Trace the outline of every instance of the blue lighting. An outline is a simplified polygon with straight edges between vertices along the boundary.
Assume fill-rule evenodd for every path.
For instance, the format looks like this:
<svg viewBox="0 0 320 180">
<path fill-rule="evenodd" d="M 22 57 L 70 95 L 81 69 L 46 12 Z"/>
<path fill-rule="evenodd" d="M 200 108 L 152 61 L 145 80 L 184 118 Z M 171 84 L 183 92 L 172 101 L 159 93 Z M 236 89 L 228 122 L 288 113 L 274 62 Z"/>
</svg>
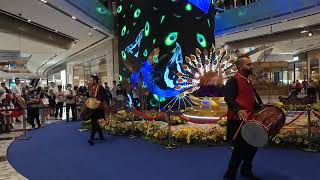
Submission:
<svg viewBox="0 0 320 180">
<path fill-rule="evenodd" d="M 136 38 L 134 42 L 134 43 L 131 44 L 125 48 L 125 51 L 137 58 L 138 58 L 139 52 L 141 41 L 143 37 L 143 35 L 144 29 L 142 29 Z M 136 49 L 136 52 L 134 52 L 134 49 Z"/>
<path fill-rule="evenodd" d="M 162 89 L 154 83 L 153 78 L 153 68 L 151 63 L 148 60 L 144 62 L 142 67 L 140 71 L 142 75 L 144 84 L 147 86 L 151 93 L 155 94 L 161 97 L 167 98 L 174 97 L 178 95 L 182 92 L 182 90 L 178 91 L 174 89 L 168 89 L 164 90 Z"/>
<path fill-rule="evenodd" d="M 177 43 L 176 42 L 176 46 L 174 50 L 173 51 L 174 54 L 173 55 L 169 61 L 166 67 L 166 69 L 164 75 L 164 79 L 167 86 L 167 87 L 172 88 L 174 88 L 176 84 L 174 84 L 174 80 L 175 74 L 170 80 L 169 74 L 170 70 L 169 69 L 171 65 L 176 64 L 176 68 L 178 72 L 182 72 L 181 67 L 183 63 L 183 60 L 181 46 Z"/>
<path fill-rule="evenodd" d="M 192 4 L 201 10 L 205 13 L 209 13 L 208 12 L 210 8 L 211 2 L 211 0 L 186 0 L 191 4 Z"/>
<path fill-rule="evenodd" d="M 127 99 L 128 97 L 127 104 L 126 102 L 127 107 L 132 108 L 133 104 L 132 99 L 130 94 L 127 94 Z"/>
<path fill-rule="evenodd" d="M 131 76 L 131 79 L 132 85 L 137 84 L 139 83 L 140 79 L 140 72 L 133 72 Z"/>
</svg>

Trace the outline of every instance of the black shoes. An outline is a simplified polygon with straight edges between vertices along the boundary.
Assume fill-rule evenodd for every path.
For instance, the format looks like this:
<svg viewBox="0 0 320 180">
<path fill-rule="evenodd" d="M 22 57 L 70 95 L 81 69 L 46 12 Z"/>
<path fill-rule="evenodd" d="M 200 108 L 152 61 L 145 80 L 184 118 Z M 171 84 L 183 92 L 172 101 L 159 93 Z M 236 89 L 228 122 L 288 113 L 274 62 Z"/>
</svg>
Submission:
<svg viewBox="0 0 320 180">
<path fill-rule="evenodd" d="M 241 177 L 242 175 L 245 179 L 252 180 L 260 180 L 260 178 L 254 175 L 252 171 L 252 165 L 250 164 L 243 164 L 241 167 L 240 171 Z M 235 168 L 238 166 L 234 166 L 230 165 L 228 169 L 223 178 L 223 180 L 234 180 L 236 179 L 237 169 L 239 168 Z"/>
<path fill-rule="evenodd" d="M 103 137 L 101 137 L 97 139 L 95 137 L 95 139 L 89 139 L 88 142 L 91 146 L 95 144 L 93 143 L 97 140 L 98 142 L 98 143 L 103 141 L 106 139 Z"/>
<path fill-rule="evenodd" d="M 94 145 L 94 141 L 92 140 L 88 140 L 88 142 L 92 147 Z"/>
<path fill-rule="evenodd" d="M 253 180 L 260 180 L 260 178 L 254 175 L 252 171 L 252 167 L 250 164 L 248 167 L 244 166 L 241 167 L 240 172 L 241 176 L 245 177 L 246 179 Z"/>
<path fill-rule="evenodd" d="M 242 176 L 247 179 L 250 180 L 260 180 L 260 178 L 256 176 L 250 171 L 251 172 L 241 172 L 241 176 Z M 226 174 L 223 178 L 223 180 L 235 180 L 236 178 L 235 176 L 229 175 Z"/>
<path fill-rule="evenodd" d="M 235 180 L 235 177 L 231 177 L 225 176 L 224 175 L 223 180 Z"/>
<path fill-rule="evenodd" d="M 236 178 L 236 173 L 237 171 L 232 168 L 231 170 L 229 169 L 228 169 L 223 178 L 223 180 L 235 180 Z"/>
<path fill-rule="evenodd" d="M 251 172 L 253 171 L 246 171 L 242 172 L 241 170 L 241 176 L 245 177 L 246 179 L 253 180 L 260 180 L 260 178 L 256 176 Z"/>
</svg>

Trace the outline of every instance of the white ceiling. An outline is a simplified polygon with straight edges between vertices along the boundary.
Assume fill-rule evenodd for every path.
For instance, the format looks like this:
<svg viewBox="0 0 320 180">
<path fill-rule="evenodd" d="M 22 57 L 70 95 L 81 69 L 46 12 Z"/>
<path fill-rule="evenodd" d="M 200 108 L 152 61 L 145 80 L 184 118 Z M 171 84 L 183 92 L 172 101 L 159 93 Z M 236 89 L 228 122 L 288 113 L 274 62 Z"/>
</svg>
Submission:
<svg viewBox="0 0 320 180">
<path fill-rule="evenodd" d="M 313 36 L 309 37 L 307 36 L 303 38 L 302 38 L 284 41 L 279 42 L 274 44 L 274 48 L 273 53 L 291 53 L 296 54 L 310 50 L 318 48 L 320 48 L 320 36 Z"/>
<path fill-rule="evenodd" d="M 278 33 L 286 31 L 293 29 L 308 27 L 319 25 L 320 13 L 315 13 L 311 15 L 304 17 L 302 12 L 300 15 L 302 17 L 296 17 L 293 19 L 288 18 L 288 19 L 277 22 L 276 20 L 271 24 L 266 24 L 263 26 L 255 26 L 254 24 L 246 30 L 240 32 L 229 34 L 222 35 L 216 38 L 216 44 L 218 45 L 226 43 L 227 44 L 232 42 L 245 40 L 249 38 L 267 36 L 271 34 Z M 272 53 L 297 53 L 317 48 L 320 44 L 320 29 L 313 32 L 314 35 L 310 37 L 306 34 L 302 36 L 298 31 L 297 36 L 291 39 L 280 40 L 271 44 L 267 44 L 262 41 L 257 44 L 262 45 L 273 45 L 274 49 Z"/>
<path fill-rule="evenodd" d="M 73 46 L 70 50 L 61 49 L 25 38 L 3 32 L 0 31 L 0 50 L 19 50 L 24 53 L 33 55 L 28 63 L 28 69 L 32 72 L 29 76 L 43 77 L 43 72 L 49 67 L 63 60 L 77 52 L 105 38 L 105 41 L 110 40 L 113 36 L 104 28 L 88 17 L 84 17 L 84 15 L 73 8 L 65 6 L 66 12 L 76 17 L 80 20 L 89 24 L 93 27 L 97 27 L 108 35 L 103 34 L 92 29 L 90 31 L 93 35 L 89 36 L 89 27 L 88 27 L 66 15 L 43 3 L 39 0 L 0 0 L 0 9 L 15 15 L 21 14 L 22 18 L 28 19 L 36 23 L 58 31 L 79 40 L 79 42 L 73 45 Z M 27 74 L 9 74 L 0 72 L 0 76 L 3 77 L 21 76 L 25 77 Z M 51 0 L 53 1 L 47 1 L 55 5 L 61 5 L 61 0 L 57 1 Z"/>
</svg>

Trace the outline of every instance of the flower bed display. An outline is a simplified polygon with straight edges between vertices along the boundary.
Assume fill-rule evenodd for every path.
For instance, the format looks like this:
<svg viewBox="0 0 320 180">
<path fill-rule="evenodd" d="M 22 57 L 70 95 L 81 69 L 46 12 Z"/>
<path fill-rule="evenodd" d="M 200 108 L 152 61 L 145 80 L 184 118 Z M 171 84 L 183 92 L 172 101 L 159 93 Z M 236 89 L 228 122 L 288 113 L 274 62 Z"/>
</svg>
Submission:
<svg viewBox="0 0 320 180">
<path fill-rule="evenodd" d="M 150 141 L 162 144 L 166 143 L 168 138 L 168 126 L 164 116 L 155 120 L 146 120 L 132 113 L 121 112 L 121 113 L 107 117 L 105 121 L 100 121 L 100 126 L 107 132 L 113 135 L 123 135 L 121 136 L 133 135 L 138 136 Z M 187 145 L 191 144 L 196 145 L 221 145 L 226 144 L 226 119 L 219 120 L 217 124 L 203 125 L 196 125 L 187 123 L 178 116 L 173 116 L 170 120 L 176 124 L 171 126 L 171 138 L 174 143 L 182 145 Z M 304 148 L 309 145 L 307 127 L 286 126 L 281 130 L 279 134 L 270 140 L 269 144 L 278 146 Z M 319 128 L 312 128 L 312 134 L 320 134 Z M 157 112 L 145 112 L 149 116 L 153 116 L 157 115 Z M 90 129 L 90 122 L 86 122 L 85 126 Z M 314 143 L 320 145 L 320 140 L 316 140 Z"/>
</svg>

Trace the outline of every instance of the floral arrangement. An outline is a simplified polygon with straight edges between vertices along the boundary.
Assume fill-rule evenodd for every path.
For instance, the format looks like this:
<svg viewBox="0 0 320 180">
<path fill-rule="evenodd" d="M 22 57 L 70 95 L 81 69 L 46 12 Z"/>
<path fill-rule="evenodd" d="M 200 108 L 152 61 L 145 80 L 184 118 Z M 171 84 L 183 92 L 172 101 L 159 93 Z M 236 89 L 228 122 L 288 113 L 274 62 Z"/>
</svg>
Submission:
<svg viewBox="0 0 320 180">
<path fill-rule="evenodd" d="M 226 127 L 227 121 L 226 119 L 221 119 L 216 123 L 218 124 L 222 127 Z"/>
<path fill-rule="evenodd" d="M 303 111 L 308 109 L 309 108 L 307 104 L 303 104 L 295 105 L 291 104 L 287 105 L 281 104 L 277 104 L 280 102 L 278 102 L 274 104 L 277 105 L 275 106 L 280 105 L 284 110 L 289 111 Z M 320 111 L 320 103 L 314 103 L 313 105 L 312 103 L 310 108 L 311 110 Z"/>
<path fill-rule="evenodd" d="M 127 113 L 125 114 L 118 114 L 107 117 L 106 120 L 99 121 L 100 125 L 104 130 L 113 135 L 131 135 L 131 134 L 142 137 L 147 140 L 159 143 L 166 143 L 169 134 L 166 120 L 154 120 L 156 121 L 145 120 L 131 113 Z M 171 139 L 177 144 L 191 144 L 214 145 L 221 145 L 226 143 L 226 120 L 221 118 L 216 125 L 204 126 L 193 126 L 180 124 L 172 126 L 170 134 L 171 134 Z M 309 145 L 307 128 L 296 128 L 288 126 L 282 129 L 275 137 L 271 139 L 269 144 L 279 146 L 283 146 L 287 147 L 289 146 L 303 148 Z M 319 128 L 312 128 L 312 134 L 320 134 Z M 313 142 L 314 143 L 320 146 L 320 139 Z M 85 126 L 90 129 L 89 122 L 85 122 Z M 175 117 L 171 118 L 175 121 L 182 120 Z M 152 115 L 152 111 L 151 113 L 148 115 Z"/>
<path fill-rule="evenodd" d="M 184 128 L 179 128 L 174 131 L 172 135 L 173 138 L 180 141 L 183 141 L 188 144 L 196 144 L 200 143 L 201 144 L 216 145 L 225 143 L 226 139 L 226 133 L 224 128 L 218 127 L 209 128 L 209 129 L 191 127 L 188 127 Z"/>
<path fill-rule="evenodd" d="M 307 129 L 299 129 L 293 128 L 289 128 L 287 129 L 282 129 L 279 133 L 279 134 L 274 137 L 271 142 L 271 144 L 276 145 L 288 146 L 305 147 L 308 145 L 309 145 Z"/>
</svg>

